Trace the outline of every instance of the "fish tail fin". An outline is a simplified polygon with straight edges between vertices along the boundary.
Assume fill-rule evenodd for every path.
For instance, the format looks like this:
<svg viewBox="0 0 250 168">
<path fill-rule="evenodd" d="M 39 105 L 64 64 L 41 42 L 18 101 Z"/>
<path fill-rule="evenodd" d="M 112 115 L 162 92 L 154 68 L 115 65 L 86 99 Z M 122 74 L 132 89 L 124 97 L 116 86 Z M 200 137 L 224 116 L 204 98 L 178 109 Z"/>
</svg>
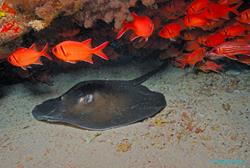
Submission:
<svg viewBox="0 0 250 168">
<path fill-rule="evenodd" d="M 107 41 L 98 46 L 93 49 L 93 54 L 94 54 L 106 60 L 109 60 L 109 58 L 104 52 L 103 54 L 103 50 L 109 43 L 109 41 Z"/>
<path fill-rule="evenodd" d="M 120 39 L 124 34 L 126 32 L 130 29 L 131 29 L 132 25 L 130 23 L 126 23 L 126 22 L 122 25 L 125 25 L 123 27 L 118 33 L 116 37 L 116 39 Z"/>
<path fill-rule="evenodd" d="M 136 39 L 140 37 L 140 36 L 137 35 L 133 33 L 130 37 L 130 41 L 134 41 Z M 145 38 L 145 40 L 146 40 L 146 39 Z"/>
<path fill-rule="evenodd" d="M 42 56 L 44 56 L 50 60 L 52 60 L 51 56 L 47 54 L 48 48 L 48 43 L 46 43 L 46 45 L 44 47 L 41 52 Z"/>
<path fill-rule="evenodd" d="M 243 3 L 241 0 L 239 3 L 232 7 L 230 9 L 231 12 L 238 16 L 239 15 L 240 15 L 239 11 L 237 10 Z"/>
</svg>

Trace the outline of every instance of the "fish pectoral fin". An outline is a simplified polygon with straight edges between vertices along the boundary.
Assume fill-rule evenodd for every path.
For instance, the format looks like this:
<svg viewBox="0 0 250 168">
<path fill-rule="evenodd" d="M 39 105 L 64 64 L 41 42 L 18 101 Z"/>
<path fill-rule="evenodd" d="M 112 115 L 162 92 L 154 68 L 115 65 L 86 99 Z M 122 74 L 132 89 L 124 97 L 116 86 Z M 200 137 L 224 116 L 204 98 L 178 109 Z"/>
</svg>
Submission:
<svg viewBox="0 0 250 168">
<path fill-rule="evenodd" d="M 91 47 L 92 39 L 90 38 L 81 42 L 82 44 L 86 44 L 90 47 Z"/>
<path fill-rule="evenodd" d="M 90 57 L 88 57 L 81 61 L 89 62 L 87 63 L 93 64 L 93 60 L 91 55 Z"/>
<path fill-rule="evenodd" d="M 78 62 L 72 61 L 66 61 L 67 63 L 76 64 Z"/>
<path fill-rule="evenodd" d="M 176 39 L 174 38 L 170 38 L 170 41 L 175 42 L 176 42 Z"/>
<path fill-rule="evenodd" d="M 134 41 L 136 39 L 140 37 L 140 36 L 137 35 L 133 33 L 130 37 L 130 41 Z"/>
<path fill-rule="evenodd" d="M 27 67 L 22 66 L 21 69 L 22 69 L 26 71 L 27 71 Z"/>
<path fill-rule="evenodd" d="M 145 36 L 144 41 L 147 42 L 149 38 L 147 36 L 146 38 Z"/>
</svg>

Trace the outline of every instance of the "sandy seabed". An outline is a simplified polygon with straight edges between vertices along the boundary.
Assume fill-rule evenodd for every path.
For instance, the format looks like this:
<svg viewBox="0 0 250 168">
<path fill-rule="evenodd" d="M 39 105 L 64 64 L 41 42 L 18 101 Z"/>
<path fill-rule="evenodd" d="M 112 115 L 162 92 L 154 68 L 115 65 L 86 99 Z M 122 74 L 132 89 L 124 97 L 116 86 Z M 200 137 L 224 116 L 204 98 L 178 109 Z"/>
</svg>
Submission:
<svg viewBox="0 0 250 168">
<path fill-rule="evenodd" d="M 71 73 L 61 74 L 54 77 L 54 86 L 36 85 L 25 83 L 4 87 L 5 96 L 0 101 L 0 168 L 193 168 L 234 167 L 247 168 L 250 164 L 250 71 L 246 70 L 239 73 L 233 71 L 220 74 L 189 73 L 173 67 L 169 68 L 147 80 L 144 84 L 152 90 L 164 93 L 168 105 L 164 110 L 155 116 L 142 122 L 119 128 L 105 131 L 89 131 L 62 125 L 51 124 L 37 121 L 32 117 L 31 112 L 34 106 L 47 99 L 59 96 L 78 82 L 93 79 L 132 79 L 141 75 L 149 68 L 150 63 L 138 64 L 134 63 L 117 67 L 106 66 L 94 69 L 84 69 Z M 211 161 L 216 159 L 231 159 L 245 161 L 241 164 L 217 164 Z"/>
</svg>

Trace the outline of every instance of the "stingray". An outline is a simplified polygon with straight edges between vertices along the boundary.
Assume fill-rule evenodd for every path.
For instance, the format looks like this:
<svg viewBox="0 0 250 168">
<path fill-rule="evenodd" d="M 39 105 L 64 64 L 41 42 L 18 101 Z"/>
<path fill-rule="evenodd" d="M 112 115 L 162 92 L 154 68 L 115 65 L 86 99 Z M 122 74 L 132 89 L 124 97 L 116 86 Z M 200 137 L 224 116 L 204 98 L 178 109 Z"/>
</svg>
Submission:
<svg viewBox="0 0 250 168">
<path fill-rule="evenodd" d="M 53 99 L 48 100 L 38 105 L 33 109 L 32 114 L 36 120 L 54 123 L 59 123 L 90 130 L 104 130 L 127 125 L 152 117 L 166 107 L 166 102 L 163 94 L 149 90 L 146 86 L 140 85 L 154 74 L 166 67 L 166 62 L 164 64 L 140 77 L 132 80 L 98 80 L 84 81 L 77 84 L 61 96 Z"/>
</svg>

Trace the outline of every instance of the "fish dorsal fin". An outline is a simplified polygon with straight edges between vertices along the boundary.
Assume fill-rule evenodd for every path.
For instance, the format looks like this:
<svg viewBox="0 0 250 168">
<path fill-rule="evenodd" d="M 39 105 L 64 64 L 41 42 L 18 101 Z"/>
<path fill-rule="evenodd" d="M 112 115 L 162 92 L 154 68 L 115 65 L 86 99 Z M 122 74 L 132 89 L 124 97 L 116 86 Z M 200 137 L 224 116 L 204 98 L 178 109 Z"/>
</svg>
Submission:
<svg viewBox="0 0 250 168">
<path fill-rule="evenodd" d="M 91 47 L 92 39 L 90 38 L 88 39 L 81 42 L 81 43 L 89 46 L 90 47 Z"/>
<path fill-rule="evenodd" d="M 35 50 L 36 50 L 37 47 L 35 43 L 34 43 L 28 48 Z"/>
<path fill-rule="evenodd" d="M 25 50 L 28 48 L 20 47 L 16 49 L 16 51 Z"/>
<path fill-rule="evenodd" d="M 140 37 L 140 36 L 134 33 L 130 36 L 130 41 L 134 41 L 136 39 Z"/>
</svg>

